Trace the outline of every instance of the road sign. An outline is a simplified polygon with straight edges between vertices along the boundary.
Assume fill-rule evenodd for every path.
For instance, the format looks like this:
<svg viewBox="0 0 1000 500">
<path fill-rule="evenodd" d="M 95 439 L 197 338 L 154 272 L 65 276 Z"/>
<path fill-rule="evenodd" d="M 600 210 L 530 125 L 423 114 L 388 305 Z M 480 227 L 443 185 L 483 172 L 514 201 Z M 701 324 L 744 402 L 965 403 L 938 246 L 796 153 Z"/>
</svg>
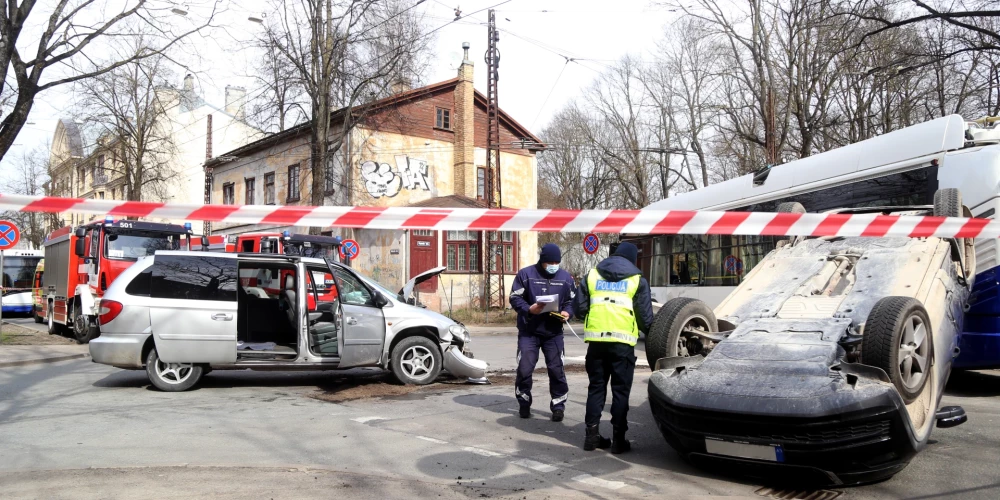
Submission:
<svg viewBox="0 0 1000 500">
<path fill-rule="evenodd" d="M 593 254 L 597 252 L 599 248 L 600 244 L 599 238 L 593 233 L 588 233 L 585 237 L 583 241 L 583 245 L 585 252 L 589 254 Z"/>
<path fill-rule="evenodd" d="M 19 241 L 20 237 L 20 232 L 17 226 L 12 222 L 4 220 L 0 220 L 0 250 L 5 250 L 13 248 Z"/>
<path fill-rule="evenodd" d="M 730 255 L 725 258 L 724 263 L 724 268 L 727 273 L 737 274 L 741 274 L 743 270 L 743 265 L 742 260 L 732 255 Z"/>
<path fill-rule="evenodd" d="M 360 246 L 356 240 L 350 239 L 346 239 L 341 243 L 339 252 L 342 259 L 350 259 L 352 260 L 357 257 L 360 251 Z"/>
</svg>

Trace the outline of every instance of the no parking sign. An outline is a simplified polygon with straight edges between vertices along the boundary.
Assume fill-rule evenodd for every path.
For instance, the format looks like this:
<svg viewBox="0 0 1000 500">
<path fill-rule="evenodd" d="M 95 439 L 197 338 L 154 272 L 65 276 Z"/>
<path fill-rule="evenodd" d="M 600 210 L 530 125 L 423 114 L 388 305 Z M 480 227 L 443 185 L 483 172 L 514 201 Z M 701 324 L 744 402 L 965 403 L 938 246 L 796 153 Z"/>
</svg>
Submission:
<svg viewBox="0 0 1000 500">
<path fill-rule="evenodd" d="M 743 265 L 742 260 L 732 255 L 728 255 L 724 261 L 724 267 L 726 272 L 732 274 L 742 274 L 743 270 Z"/>
<path fill-rule="evenodd" d="M 584 249 L 587 254 L 593 254 L 597 252 L 600 244 L 599 239 L 594 233 L 588 233 L 585 237 L 583 241 L 583 245 Z"/>
<path fill-rule="evenodd" d="M 5 220 L 0 220 L 0 250 L 5 250 L 13 248 L 19 241 L 20 237 L 20 232 L 17 226 L 12 222 Z"/>
<path fill-rule="evenodd" d="M 341 243 L 339 251 L 342 259 L 350 259 L 352 260 L 357 257 L 360 251 L 360 247 L 357 241 L 352 239 L 346 239 Z"/>
</svg>

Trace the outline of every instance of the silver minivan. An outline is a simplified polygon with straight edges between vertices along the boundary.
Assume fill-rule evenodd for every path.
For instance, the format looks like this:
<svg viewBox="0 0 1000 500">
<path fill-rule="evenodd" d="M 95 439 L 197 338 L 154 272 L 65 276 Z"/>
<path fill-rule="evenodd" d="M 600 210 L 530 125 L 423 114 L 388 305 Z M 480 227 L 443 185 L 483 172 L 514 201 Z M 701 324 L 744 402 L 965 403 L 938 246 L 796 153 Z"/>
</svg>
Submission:
<svg viewBox="0 0 1000 500">
<path fill-rule="evenodd" d="M 262 369 L 315 370 L 378 367 L 390 370 L 402 383 L 423 385 L 435 381 L 442 369 L 471 382 L 484 382 L 488 363 L 474 359 L 468 349 L 471 338 L 464 326 L 418 305 L 411 295 L 415 285 L 444 271 L 441 266 L 413 278 L 397 293 L 343 265 L 316 258 L 265 254 L 232 254 L 201 252 L 161 251 L 137 262 L 112 283 L 101 300 L 99 320 L 101 336 L 90 342 L 92 361 L 126 369 L 145 369 L 152 384 L 163 391 L 184 391 L 194 386 L 206 372 L 215 369 Z"/>
</svg>

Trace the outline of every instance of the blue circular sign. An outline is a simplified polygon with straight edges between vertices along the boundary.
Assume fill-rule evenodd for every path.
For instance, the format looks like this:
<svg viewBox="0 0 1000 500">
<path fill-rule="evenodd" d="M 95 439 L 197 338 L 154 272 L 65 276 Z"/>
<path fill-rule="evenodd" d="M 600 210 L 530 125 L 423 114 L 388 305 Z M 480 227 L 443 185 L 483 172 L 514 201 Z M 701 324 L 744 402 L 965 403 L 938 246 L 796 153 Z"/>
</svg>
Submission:
<svg viewBox="0 0 1000 500">
<path fill-rule="evenodd" d="M 743 265 L 742 260 L 732 255 L 730 255 L 725 258 L 724 262 L 724 266 L 726 273 L 741 274 L 743 270 Z"/>
<path fill-rule="evenodd" d="M 599 238 L 593 233 L 588 233 L 585 237 L 583 241 L 583 245 L 585 252 L 589 254 L 593 254 L 597 252 L 599 248 L 600 244 Z"/>
<path fill-rule="evenodd" d="M 17 244 L 20 238 L 20 232 L 17 226 L 12 222 L 4 220 L 0 220 L 0 250 L 12 248 Z"/>
<path fill-rule="evenodd" d="M 342 242 L 340 246 L 340 253 L 342 258 L 351 259 L 356 258 L 360 251 L 360 246 L 355 240 L 351 239 L 347 239 Z"/>
</svg>

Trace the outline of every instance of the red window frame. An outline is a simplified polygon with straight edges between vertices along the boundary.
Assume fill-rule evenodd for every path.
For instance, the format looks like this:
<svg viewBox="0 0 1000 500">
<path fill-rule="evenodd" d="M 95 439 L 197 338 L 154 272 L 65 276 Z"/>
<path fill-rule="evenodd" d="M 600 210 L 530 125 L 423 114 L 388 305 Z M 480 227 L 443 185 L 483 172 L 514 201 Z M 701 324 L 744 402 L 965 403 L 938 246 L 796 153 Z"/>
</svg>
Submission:
<svg viewBox="0 0 1000 500">
<path fill-rule="evenodd" d="M 442 249 L 442 261 L 446 267 L 446 273 L 463 274 L 482 274 L 482 233 L 475 231 L 444 231 Z M 475 267 L 470 269 L 470 264 L 474 264 Z"/>
</svg>

